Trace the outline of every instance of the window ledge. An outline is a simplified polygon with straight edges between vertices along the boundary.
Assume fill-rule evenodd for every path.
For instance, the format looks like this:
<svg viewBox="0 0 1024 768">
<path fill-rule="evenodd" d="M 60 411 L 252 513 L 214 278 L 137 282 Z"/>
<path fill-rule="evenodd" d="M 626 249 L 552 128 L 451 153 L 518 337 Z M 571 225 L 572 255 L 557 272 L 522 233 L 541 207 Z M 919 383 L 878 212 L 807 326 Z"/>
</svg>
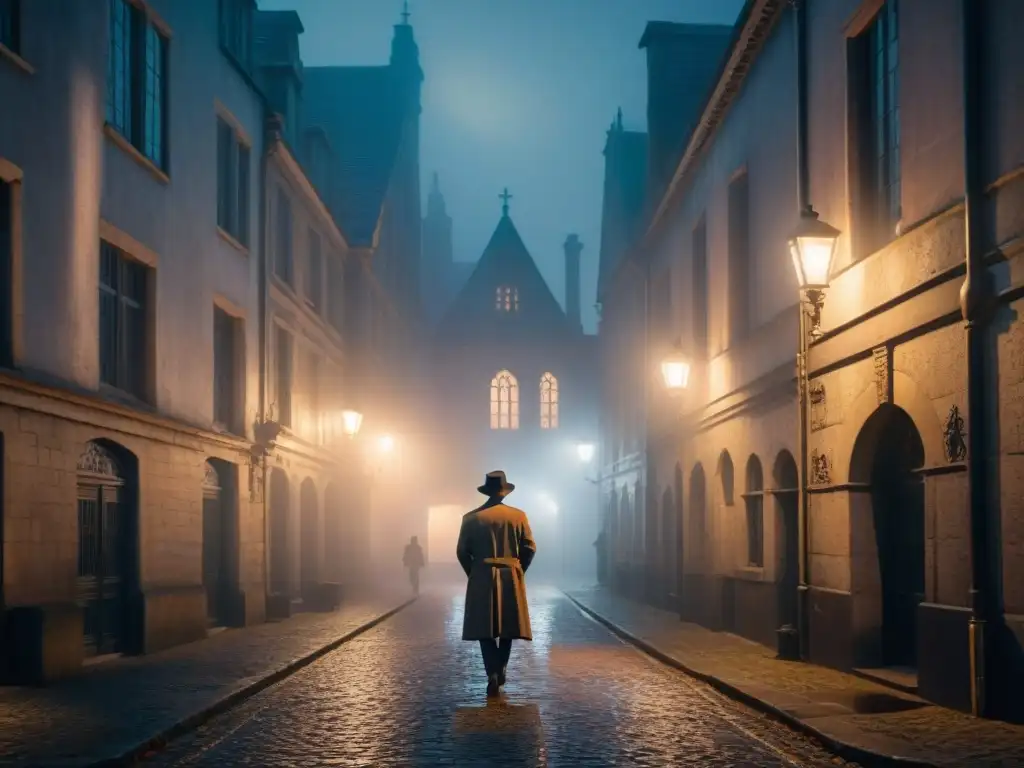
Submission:
<svg viewBox="0 0 1024 768">
<path fill-rule="evenodd" d="M 243 244 L 228 232 L 218 225 L 217 228 L 217 232 L 219 236 L 236 250 L 245 255 L 248 256 L 250 252 L 249 248 Z"/>
<path fill-rule="evenodd" d="M 165 185 L 170 183 L 170 179 L 167 173 L 162 170 L 127 140 L 118 130 L 108 123 L 104 123 L 104 132 L 111 141 L 153 176 L 156 180 Z"/>
<path fill-rule="evenodd" d="M 0 43 L 0 58 L 6 59 L 16 67 L 25 73 L 30 75 L 35 73 L 35 68 L 24 59 L 24 58 L 4 44 Z"/>
<path fill-rule="evenodd" d="M 762 582 L 767 580 L 766 572 L 764 567 L 749 565 L 737 568 L 734 572 L 734 578 L 747 581 L 751 581 Z"/>
<path fill-rule="evenodd" d="M 157 413 L 156 408 L 148 402 L 132 394 L 113 385 L 101 382 L 98 388 L 98 393 L 105 399 L 123 406 L 152 413 Z"/>
</svg>

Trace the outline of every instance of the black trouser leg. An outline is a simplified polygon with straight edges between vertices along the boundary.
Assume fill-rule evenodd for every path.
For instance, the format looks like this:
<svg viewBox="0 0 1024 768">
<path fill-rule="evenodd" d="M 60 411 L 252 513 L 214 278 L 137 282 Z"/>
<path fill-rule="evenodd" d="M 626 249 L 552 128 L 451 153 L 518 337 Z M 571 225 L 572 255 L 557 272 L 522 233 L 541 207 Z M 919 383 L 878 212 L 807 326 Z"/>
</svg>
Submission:
<svg viewBox="0 0 1024 768">
<path fill-rule="evenodd" d="M 479 640 L 486 673 L 489 677 L 497 672 L 498 667 L 496 666 L 498 651 L 498 647 L 493 639 L 482 639 Z"/>
<path fill-rule="evenodd" d="M 495 671 L 499 673 L 503 671 L 507 665 L 509 661 L 512 645 L 512 639 L 502 638 L 499 642 L 497 648 L 497 655 L 498 657 Z"/>
</svg>

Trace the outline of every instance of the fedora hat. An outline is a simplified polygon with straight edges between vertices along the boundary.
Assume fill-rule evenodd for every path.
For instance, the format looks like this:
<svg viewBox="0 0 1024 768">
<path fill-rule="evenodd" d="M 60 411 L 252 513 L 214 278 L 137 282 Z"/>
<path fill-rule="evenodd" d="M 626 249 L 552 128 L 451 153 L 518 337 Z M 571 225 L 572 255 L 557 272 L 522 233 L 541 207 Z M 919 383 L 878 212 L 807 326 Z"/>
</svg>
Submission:
<svg viewBox="0 0 1024 768">
<path fill-rule="evenodd" d="M 515 488 L 514 484 L 508 482 L 504 471 L 497 470 L 487 473 L 484 485 L 478 486 L 478 491 L 483 494 L 491 497 L 498 496 L 505 496 L 512 492 Z"/>
</svg>

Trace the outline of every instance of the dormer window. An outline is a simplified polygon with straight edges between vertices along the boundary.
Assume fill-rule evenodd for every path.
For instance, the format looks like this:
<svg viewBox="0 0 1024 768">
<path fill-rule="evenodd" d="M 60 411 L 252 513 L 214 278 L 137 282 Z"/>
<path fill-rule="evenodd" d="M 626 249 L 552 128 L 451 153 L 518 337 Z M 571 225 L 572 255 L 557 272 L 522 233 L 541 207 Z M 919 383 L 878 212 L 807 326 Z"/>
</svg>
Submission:
<svg viewBox="0 0 1024 768">
<path fill-rule="evenodd" d="M 219 9 L 220 16 L 219 23 L 219 38 L 222 49 L 228 54 L 246 71 L 250 71 L 252 67 L 252 39 L 253 13 L 255 6 L 254 0 L 220 0 Z"/>
<path fill-rule="evenodd" d="M 506 286 L 500 286 L 496 289 L 495 300 L 495 310 L 501 312 L 517 312 L 519 307 L 518 296 L 518 291 L 516 287 Z"/>
</svg>

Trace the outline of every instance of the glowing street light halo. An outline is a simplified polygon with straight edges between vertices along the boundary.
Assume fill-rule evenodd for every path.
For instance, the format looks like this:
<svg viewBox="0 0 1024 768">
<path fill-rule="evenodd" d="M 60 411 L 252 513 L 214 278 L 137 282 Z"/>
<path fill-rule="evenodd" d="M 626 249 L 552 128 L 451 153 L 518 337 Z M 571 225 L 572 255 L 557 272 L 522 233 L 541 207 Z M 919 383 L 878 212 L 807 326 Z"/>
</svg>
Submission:
<svg viewBox="0 0 1024 768">
<path fill-rule="evenodd" d="M 378 446 L 383 453 L 391 453 L 395 447 L 395 440 L 393 436 L 389 434 L 383 434 L 378 439 Z"/>
<path fill-rule="evenodd" d="M 576 446 L 577 456 L 582 463 L 589 463 L 594 458 L 596 447 L 593 443 L 587 442 L 579 442 Z"/>
<path fill-rule="evenodd" d="M 828 288 L 832 266 L 838 240 L 841 234 L 839 230 L 820 220 L 818 213 L 809 206 L 801 212 L 799 224 L 789 239 L 789 248 L 800 289 L 804 291 L 823 291 Z"/>
<path fill-rule="evenodd" d="M 669 353 L 661 362 L 661 370 L 664 386 L 671 392 L 680 392 L 687 389 L 690 372 L 690 361 L 677 349 Z"/>
</svg>

